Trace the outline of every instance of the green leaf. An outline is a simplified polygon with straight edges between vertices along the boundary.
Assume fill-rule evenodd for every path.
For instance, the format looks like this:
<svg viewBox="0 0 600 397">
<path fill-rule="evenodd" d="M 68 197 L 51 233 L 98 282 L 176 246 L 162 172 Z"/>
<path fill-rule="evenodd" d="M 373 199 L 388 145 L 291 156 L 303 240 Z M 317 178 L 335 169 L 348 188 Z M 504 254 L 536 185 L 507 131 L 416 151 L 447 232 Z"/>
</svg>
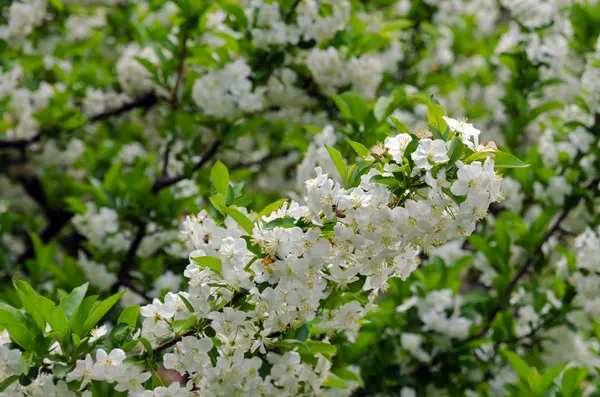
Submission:
<svg viewBox="0 0 600 397">
<path fill-rule="evenodd" d="M 87 207 L 84 201 L 77 197 L 66 197 L 65 200 L 68 210 L 73 213 L 78 214 L 85 214 L 87 211 Z"/>
<path fill-rule="evenodd" d="M 77 334 L 73 333 L 71 334 L 71 338 L 76 348 L 81 344 L 81 339 Z"/>
<path fill-rule="evenodd" d="M 229 174 L 226 166 L 221 162 L 217 160 L 214 165 L 211 171 L 211 179 L 214 186 L 217 192 L 223 195 L 223 197 L 226 197 L 229 184 Z"/>
<path fill-rule="evenodd" d="M 565 370 L 562 377 L 562 383 L 561 392 L 563 396 L 572 396 L 578 387 L 579 383 L 583 381 L 587 375 L 587 371 L 583 369 L 576 367 L 572 367 Z"/>
<path fill-rule="evenodd" d="M 23 374 L 28 374 L 33 360 L 33 352 L 31 351 L 27 351 L 22 354 L 20 362 L 20 367 L 22 375 Z"/>
<path fill-rule="evenodd" d="M 122 163 L 118 162 L 114 162 L 111 166 L 105 175 L 103 185 L 106 191 L 113 192 L 117 190 L 119 186 L 119 183 L 121 179 L 121 175 Z"/>
<path fill-rule="evenodd" d="M 295 338 L 300 341 L 304 341 L 308 338 L 309 334 L 309 326 L 308 328 L 307 324 L 304 324 L 300 327 L 299 327 L 296 333 Z"/>
<path fill-rule="evenodd" d="M 280 218 L 272 219 L 274 220 L 268 222 L 264 225 L 264 229 L 272 229 L 276 227 L 282 227 L 286 228 L 295 227 L 296 225 L 296 219 L 289 217 L 283 217 L 285 218 Z"/>
<path fill-rule="evenodd" d="M 18 380 L 19 376 L 15 375 L 14 375 L 5 379 L 1 382 L 0 383 L 0 392 L 2 392 L 6 390 L 6 388 L 16 381 Z"/>
<path fill-rule="evenodd" d="M 385 25 L 382 30 L 382 33 L 386 33 L 400 30 L 404 30 L 409 28 L 413 26 L 413 22 L 409 19 L 408 19 L 400 18 L 402 19 L 397 19 L 385 24 Z"/>
<path fill-rule="evenodd" d="M 140 312 L 140 305 L 135 305 L 137 306 L 132 306 L 125 308 L 118 318 L 117 323 L 118 324 L 124 323 L 129 325 L 132 327 L 136 327 L 138 317 Z"/>
<path fill-rule="evenodd" d="M 270 204 L 265 207 L 258 213 L 257 218 L 258 219 L 262 218 L 263 216 L 267 216 L 271 214 L 274 211 L 279 209 L 284 203 L 288 201 L 287 199 L 280 199 Z"/>
<path fill-rule="evenodd" d="M 331 344 L 319 341 L 308 340 L 304 342 L 308 347 L 311 353 L 315 354 L 319 353 L 330 354 L 335 354 L 337 350 L 335 345 L 331 345 Z"/>
<path fill-rule="evenodd" d="M 504 350 L 503 353 L 504 355 L 510 363 L 517 373 L 522 379 L 527 380 L 531 372 L 531 369 L 525 360 L 524 360 L 516 354 L 508 350 Z"/>
<path fill-rule="evenodd" d="M 59 342 L 62 343 L 65 336 L 69 337 L 68 336 L 68 320 L 65 314 L 62 309 L 58 306 L 54 306 L 51 310 L 49 316 L 47 320 L 51 326 L 53 331 L 60 333 L 61 335 Z"/>
<path fill-rule="evenodd" d="M 364 382 L 360 375 L 354 372 L 347 368 L 337 368 L 339 369 L 334 369 L 332 372 L 336 375 L 342 379 L 357 383 L 362 387 L 364 387 Z"/>
<path fill-rule="evenodd" d="M 545 393 L 551 388 L 559 374 L 563 371 L 567 364 L 563 364 L 552 368 L 547 370 L 544 374 L 538 386 L 537 394 L 542 395 Z"/>
<path fill-rule="evenodd" d="M 52 371 L 53 375 L 59 378 L 63 378 L 70 372 L 68 366 L 56 363 L 52 365 Z"/>
<path fill-rule="evenodd" d="M 223 210 L 226 206 L 224 196 L 220 194 L 209 196 L 209 200 L 214 207 L 220 212 L 223 213 Z"/>
<path fill-rule="evenodd" d="M 20 299 L 24 309 L 33 319 L 36 325 L 41 332 L 45 332 L 45 321 L 40 311 L 40 308 L 33 304 L 30 299 L 31 296 L 38 296 L 33 289 L 29 284 L 22 280 L 13 277 L 13 285 L 15 288 Z"/>
<path fill-rule="evenodd" d="M 358 155 L 363 158 L 369 155 L 370 151 L 367 147 L 358 142 L 347 139 L 347 141 Z"/>
<path fill-rule="evenodd" d="M 171 323 L 171 328 L 176 334 L 180 334 L 183 333 L 191 328 L 196 324 L 198 320 L 195 316 L 190 316 L 190 317 L 184 320 L 176 320 Z"/>
<path fill-rule="evenodd" d="M 348 120 L 352 119 L 352 114 L 350 108 L 342 98 L 336 95 L 332 95 L 331 97 L 334 102 L 338 108 L 342 117 L 343 118 Z"/>
<path fill-rule="evenodd" d="M 450 159 L 449 163 L 452 164 L 456 163 L 461 157 L 466 147 L 464 143 L 457 137 L 453 139 L 452 139 L 450 143 L 449 151 L 448 156 L 449 154 Z"/>
<path fill-rule="evenodd" d="M 206 267 L 210 269 L 217 274 L 221 275 L 222 267 L 222 263 L 220 259 L 216 257 L 212 256 L 198 256 L 200 257 L 189 258 L 201 266 Z"/>
<path fill-rule="evenodd" d="M 377 121 L 381 122 L 387 118 L 391 112 L 389 109 L 394 101 L 394 96 L 383 96 L 378 98 L 375 104 L 373 109 L 373 113 Z"/>
<path fill-rule="evenodd" d="M 522 168 L 529 167 L 529 164 L 524 163 L 520 160 L 514 156 L 508 153 L 499 151 L 494 151 L 495 168 Z"/>
<path fill-rule="evenodd" d="M 407 126 L 402 123 L 396 118 L 392 116 L 390 118 L 392 121 L 398 132 L 410 134 L 410 131 Z"/>
<path fill-rule="evenodd" d="M 332 373 L 328 376 L 328 378 L 323 382 L 322 386 L 328 387 L 330 388 L 347 389 L 347 386 L 342 378 Z"/>
<path fill-rule="evenodd" d="M 61 307 L 67 317 L 70 318 L 75 310 L 81 303 L 85 297 L 89 284 L 90 283 L 86 283 L 74 289 L 67 295 L 63 298 L 61 298 L 59 306 Z"/>
<path fill-rule="evenodd" d="M 393 177 L 389 176 L 377 175 L 373 175 L 375 176 L 371 177 L 370 182 L 388 185 L 399 185 L 400 183 L 398 180 Z"/>
<path fill-rule="evenodd" d="M 151 345 L 149 341 L 146 338 L 140 337 L 137 340 L 143 345 L 149 357 L 152 358 L 153 354 L 153 350 Z"/>
<path fill-rule="evenodd" d="M 73 331 L 79 335 L 86 335 L 80 332 L 86 319 L 92 308 L 96 302 L 98 297 L 97 295 L 93 295 L 85 298 L 81 303 L 74 311 L 70 319 L 70 325 Z"/>
<path fill-rule="evenodd" d="M 546 103 L 545 103 L 531 110 L 528 116 L 530 120 L 534 120 L 539 116 L 544 113 L 552 110 L 564 108 L 565 104 L 563 102 L 559 101 L 551 101 Z"/>
<path fill-rule="evenodd" d="M 431 103 L 427 103 L 428 112 L 427 117 L 428 123 L 434 126 L 437 130 L 441 132 L 445 131 L 447 124 L 443 118 L 446 114 L 445 113 L 445 109 L 439 104 Z"/>
<path fill-rule="evenodd" d="M 33 336 L 30 330 L 24 325 L 19 323 L 5 322 L 1 322 L 1 324 L 8 332 L 12 341 L 20 346 L 27 351 L 34 351 L 34 341 Z"/>
<path fill-rule="evenodd" d="M 103 301 L 94 309 L 91 312 L 87 318 L 84 322 L 82 328 L 77 332 L 80 337 L 85 336 L 108 312 L 119 300 L 123 295 L 127 291 L 121 291 L 111 296 Z"/>
<path fill-rule="evenodd" d="M 363 124 L 366 116 L 369 110 L 368 104 L 362 96 L 356 93 L 350 91 L 346 91 L 339 96 L 346 104 L 350 111 L 351 115 L 350 119 L 354 120 L 357 124 Z"/>
<path fill-rule="evenodd" d="M 49 0 L 49 3 L 55 8 L 59 11 L 62 11 L 64 7 L 64 6 L 61 0 Z"/>
<path fill-rule="evenodd" d="M 0 301 L 0 322 L 4 321 L 11 322 L 26 324 L 26 319 L 22 311 L 19 310 L 5 303 Z"/>
<path fill-rule="evenodd" d="M 326 148 L 332 160 L 342 179 L 342 180 L 346 180 L 347 168 L 345 162 L 340 152 L 336 149 L 327 145 L 325 145 Z"/>
<path fill-rule="evenodd" d="M 193 306 L 185 296 L 181 295 L 179 295 L 179 297 L 184 303 L 189 312 L 193 313 L 195 310 Z"/>
<path fill-rule="evenodd" d="M 223 209 L 225 213 L 235 220 L 249 235 L 252 235 L 252 231 L 254 227 L 254 223 L 244 214 L 238 210 L 232 207 L 224 207 Z"/>
</svg>

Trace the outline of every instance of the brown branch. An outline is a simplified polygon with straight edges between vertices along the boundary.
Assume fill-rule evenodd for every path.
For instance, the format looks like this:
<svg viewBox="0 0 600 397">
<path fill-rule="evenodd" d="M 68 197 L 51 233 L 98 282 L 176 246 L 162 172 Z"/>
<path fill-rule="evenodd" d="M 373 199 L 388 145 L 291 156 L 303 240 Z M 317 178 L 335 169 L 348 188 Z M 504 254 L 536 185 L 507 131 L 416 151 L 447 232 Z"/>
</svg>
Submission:
<svg viewBox="0 0 600 397">
<path fill-rule="evenodd" d="M 126 257 L 121 261 L 117 275 L 117 281 L 111 288 L 112 292 L 114 293 L 118 291 L 119 286 L 124 285 L 129 283 L 131 276 L 129 273 L 129 268 L 130 264 L 134 261 L 137 251 L 145 235 L 147 226 L 145 222 L 141 221 L 138 225 L 137 231 L 135 236 L 128 250 Z"/>
<path fill-rule="evenodd" d="M 173 185 L 181 181 L 190 177 L 194 173 L 211 160 L 216 154 L 222 143 L 221 139 L 216 139 L 213 143 L 198 162 L 194 166 L 190 172 L 174 177 L 170 178 L 162 176 L 158 177 L 152 188 L 152 193 L 155 194 L 161 190 L 165 188 Z"/>
<path fill-rule="evenodd" d="M 123 104 L 123 105 L 117 108 L 100 113 L 89 118 L 89 122 L 93 123 L 101 121 L 111 117 L 120 115 L 134 109 L 139 108 L 149 108 L 157 103 L 158 99 L 156 95 L 152 92 L 151 92 L 131 102 Z"/>
<path fill-rule="evenodd" d="M 178 109 L 178 101 L 177 96 L 180 84 L 184 70 L 184 62 L 187 50 L 187 42 L 189 34 L 187 30 L 183 35 L 180 53 L 179 54 L 179 61 L 178 70 L 175 83 L 173 89 L 171 93 L 171 105 L 173 109 Z"/>
<path fill-rule="evenodd" d="M 268 155 L 260 159 L 255 160 L 246 162 L 241 162 L 234 165 L 230 167 L 230 170 L 234 170 L 256 166 L 260 166 L 265 165 L 269 163 L 278 159 L 283 158 L 290 154 L 295 152 L 295 150 L 288 150 L 275 155 Z"/>
<path fill-rule="evenodd" d="M 568 206 L 544 236 L 538 245 L 519 270 L 519 271 L 511 281 L 502 295 L 502 297 L 509 297 L 512 292 L 516 287 L 521 278 L 526 274 L 533 265 L 536 258 L 543 254 L 542 249 L 545 242 L 557 232 L 561 229 L 561 224 L 569 214 L 577 205 L 576 204 Z M 480 338 L 486 335 L 491 328 L 496 317 L 503 307 L 504 306 L 502 302 L 497 304 L 489 315 L 483 328 L 479 332 L 464 340 L 464 342 L 469 342 Z M 592 186 L 598 183 L 598 180 L 594 180 L 588 186 Z"/>
<path fill-rule="evenodd" d="M 124 104 L 120 107 L 103 112 L 88 118 L 88 123 L 95 123 L 104 120 L 113 116 L 117 116 L 124 113 L 137 108 L 148 108 L 154 105 L 158 99 L 154 93 L 150 93 L 133 101 Z M 42 136 L 57 130 L 58 128 L 54 127 L 45 130 L 43 129 L 37 133 L 34 137 L 28 139 L 8 140 L 0 140 L 0 150 L 5 149 L 19 149 L 23 150 L 32 144 L 41 140 Z"/>
</svg>

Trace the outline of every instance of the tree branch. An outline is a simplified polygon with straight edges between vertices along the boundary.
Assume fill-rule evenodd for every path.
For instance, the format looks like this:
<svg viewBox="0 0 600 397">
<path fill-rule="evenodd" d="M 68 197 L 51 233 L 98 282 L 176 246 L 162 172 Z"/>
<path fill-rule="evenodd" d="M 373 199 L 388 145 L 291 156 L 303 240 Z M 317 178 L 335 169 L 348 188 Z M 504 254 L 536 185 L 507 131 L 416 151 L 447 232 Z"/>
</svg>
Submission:
<svg viewBox="0 0 600 397">
<path fill-rule="evenodd" d="M 198 162 L 197 162 L 189 173 L 185 173 L 176 177 L 169 178 L 161 175 L 157 179 L 152 188 L 152 193 L 155 194 L 161 190 L 165 188 L 175 184 L 189 177 L 197 171 L 214 157 L 222 143 L 221 139 L 216 139 L 213 143 Z"/>
<path fill-rule="evenodd" d="M 153 92 L 131 102 L 126 103 L 117 108 L 106 111 L 90 117 L 88 119 L 89 124 L 101 121 L 111 117 L 116 116 L 137 108 L 148 108 L 154 105 L 159 100 Z M 26 148 L 30 145 L 41 140 L 42 136 L 48 133 L 56 131 L 56 127 L 40 131 L 33 137 L 28 139 L 8 140 L 0 140 L 0 150 L 7 149 L 20 149 L 22 150 Z"/>
<path fill-rule="evenodd" d="M 235 170 L 243 168 L 247 168 L 255 166 L 260 166 L 265 165 L 275 160 L 286 157 L 288 155 L 295 152 L 297 150 L 288 150 L 275 155 L 268 155 L 260 159 L 246 162 L 241 162 L 234 165 L 230 167 L 230 170 Z"/>
<path fill-rule="evenodd" d="M 146 223 L 142 221 L 142 222 L 138 224 L 138 228 L 135 236 L 129 248 L 126 256 L 120 264 L 119 269 L 117 275 L 117 281 L 111 288 L 112 292 L 114 293 L 118 291 L 119 286 L 123 285 L 128 284 L 131 277 L 129 273 L 129 266 L 134 260 L 138 249 L 146 233 Z"/>
<path fill-rule="evenodd" d="M 187 50 L 187 42 L 189 35 L 188 31 L 185 31 L 182 38 L 181 49 L 179 55 L 179 61 L 178 70 L 175 83 L 173 89 L 171 93 L 171 105 L 173 109 L 178 109 L 178 101 L 177 96 L 180 84 L 184 70 L 184 62 Z"/>
<path fill-rule="evenodd" d="M 561 224 L 569 214 L 577 205 L 566 206 L 567 207 L 544 236 L 541 241 L 516 274 L 507 287 L 502 296 L 505 297 L 509 297 L 512 292 L 516 287 L 521 278 L 526 274 L 533 265 L 537 257 L 543 254 L 542 249 L 545 242 L 557 232 L 561 229 Z M 469 342 L 473 340 L 478 339 L 486 335 L 491 328 L 493 322 L 504 305 L 501 302 L 497 304 L 489 315 L 483 328 L 477 333 L 466 339 L 464 342 Z M 598 183 L 598 180 L 593 180 L 589 186 L 592 186 Z"/>
</svg>

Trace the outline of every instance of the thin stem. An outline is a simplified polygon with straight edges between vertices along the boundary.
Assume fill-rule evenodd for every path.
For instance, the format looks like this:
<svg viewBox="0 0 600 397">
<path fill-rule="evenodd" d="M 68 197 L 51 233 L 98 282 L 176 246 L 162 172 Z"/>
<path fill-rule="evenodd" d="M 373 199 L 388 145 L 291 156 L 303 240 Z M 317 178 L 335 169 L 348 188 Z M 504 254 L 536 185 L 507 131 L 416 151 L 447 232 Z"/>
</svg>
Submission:
<svg viewBox="0 0 600 397">
<path fill-rule="evenodd" d="M 186 55 L 187 49 L 187 41 L 190 34 L 186 31 L 183 35 L 181 46 L 181 49 L 179 55 L 179 61 L 178 70 L 175 83 L 171 93 L 171 105 L 173 109 L 178 109 L 178 101 L 177 96 L 180 84 L 184 70 L 184 60 Z"/>
<path fill-rule="evenodd" d="M 209 149 L 205 153 L 202 157 L 194 166 L 191 171 L 187 174 L 185 173 L 175 177 L 169 178 L 162 177 L 158 177 L 152 188 L 152 193 L 155 194 L 161 190 L 165 188 L 173 185 L 187 178 L 198 170 L 212 159 L 216 154 L 218 150 L 222 143 L 223 142 L 217 138 L 213 143 Z"/>
</svg>

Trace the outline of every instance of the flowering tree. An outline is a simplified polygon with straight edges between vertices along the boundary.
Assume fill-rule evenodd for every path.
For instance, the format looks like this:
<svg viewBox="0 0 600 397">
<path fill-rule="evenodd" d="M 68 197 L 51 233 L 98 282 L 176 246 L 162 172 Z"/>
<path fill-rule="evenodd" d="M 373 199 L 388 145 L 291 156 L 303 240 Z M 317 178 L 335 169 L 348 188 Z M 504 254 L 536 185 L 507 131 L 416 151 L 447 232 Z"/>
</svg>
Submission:
<svg viewBox="0 0 600 397">
<path fill-rule="evenodd" d="M 0 296 L 0 395 L 130 395 L 134 396 L 359 395 L 578 396 L 593 391 L 598 366 L 597 259 L 598 135 L 595 44 L 600 30 L 600 8 L 590 2 L 481 0 L 319 1 L 125 1 L 7 0 L 0 22 L 0 162 L 0 259 L 3 275 Z"/>
</svg>

